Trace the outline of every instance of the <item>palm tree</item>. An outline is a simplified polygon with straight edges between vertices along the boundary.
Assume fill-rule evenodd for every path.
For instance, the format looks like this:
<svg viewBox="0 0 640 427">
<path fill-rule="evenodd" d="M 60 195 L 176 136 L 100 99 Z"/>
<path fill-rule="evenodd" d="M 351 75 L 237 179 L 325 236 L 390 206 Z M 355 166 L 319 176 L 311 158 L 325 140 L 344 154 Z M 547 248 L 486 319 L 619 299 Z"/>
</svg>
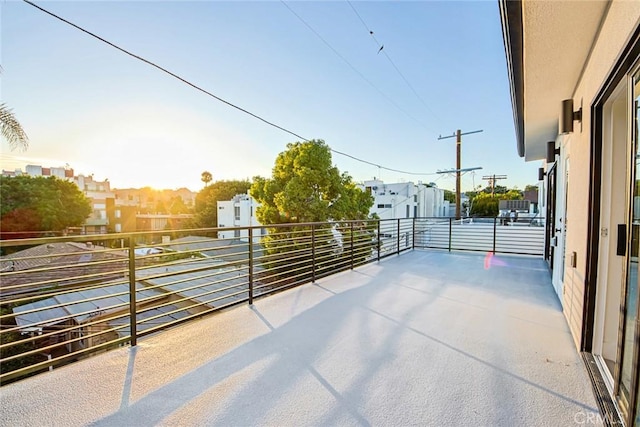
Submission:
<svg viewBox="0 0 640 427">
<path fill-rule="evenodd" d="M 0 106 L 0 132 L 9 144 L 11 151 L 19 147 L 24 151 L 28 148 L 29 143 L 28 138 L 26 133 L 14 115 L 11 109 L 10 110 L 3 102 Z"/>
<path fill-rule="evenodd" d="M 212 175 L 210 172 L 206 171 L 203 171 L 201 175 L 201 179 L 205 184 L 206 187 L 211 180 L 212 182 Z"/>
</svg>

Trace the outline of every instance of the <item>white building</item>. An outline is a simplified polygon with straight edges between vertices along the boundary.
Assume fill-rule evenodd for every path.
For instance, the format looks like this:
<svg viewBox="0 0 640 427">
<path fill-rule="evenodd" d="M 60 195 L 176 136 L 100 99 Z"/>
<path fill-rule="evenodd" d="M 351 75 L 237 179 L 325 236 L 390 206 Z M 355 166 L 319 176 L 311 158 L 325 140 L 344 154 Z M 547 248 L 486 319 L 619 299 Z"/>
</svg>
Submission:
<svg viewBox="0 0 640 427">
<path fill-rule="evenodd" d="M 447 215 L 449 202 L 444 201 L 444 190 L 420 183 L 407 182 L 386 184 L 381 180 L 375 179 L 363 182 L 359 187 L 374 196 L 374 203 L 370 210 L 370 214 L 375 214 L 381 219 L 440 217 Z"/>
<path fill-rule="evenodd" d="M 69 180 L 73 178 L 73 169 L 62 167 L 56 167 L 44 168 L 39 165 L 25 165 L 25 174 L 33 177 L 42 176 L 54 176 L 58 178 L 63 179 Z"/>
<path fill-rule="evenodd" d="M 262 226 L 255 216 L 256 210 L 260 204 L 253 199 L 249 194 L 240 194 L 235 196 L 229 201 L 217 201 L 218 215 L 218 227 L 223 228 L 243 227 L 243 229 L 235 229 L 219 231 L 217 237 L 224 239 L 237 238 L 244 241 L 248 241 L 248 230 L 246 227 L 257 226 L 261 227 L 253 229 L 254 241 L 258 241 L 262 235 L 266 234 L 266 230 Z"/>
</svg>

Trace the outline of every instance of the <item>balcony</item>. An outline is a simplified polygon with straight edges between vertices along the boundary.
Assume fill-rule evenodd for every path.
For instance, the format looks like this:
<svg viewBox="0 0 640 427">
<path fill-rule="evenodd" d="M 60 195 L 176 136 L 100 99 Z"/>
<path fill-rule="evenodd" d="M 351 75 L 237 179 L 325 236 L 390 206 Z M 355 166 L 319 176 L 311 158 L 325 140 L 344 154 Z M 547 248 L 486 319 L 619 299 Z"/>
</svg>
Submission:
<svg viewBox="0 0 640 427">
<path fill-rule="evenodd" d="M 90 319 L 61 329 L 71 333 L 85 327 L 83 337 L 68 333 L 66 345 L 97 337 L 113 337 L 112 341 L 56 357 L 59 363 L 72 356 L 83 360 L 61 366 L 55 365 L 55 357 L 39 366 L 54 369 L 1 387 L 0 406 L 4 425 L 376 425 L 572 425 L 598 419 L 597 407 L 583 363 L 572 341 L 544 261 L 538 257 L 427 249 L 417 245 L 420 227 L 411 220 L 364 225 L 374 236 L 354 232 L 358 223 L 342 224 L 339 229 L 315 225 L 296 232 L 281 229 L 289 244 L 287 277 L 269 268 L 283 256 L 254 250 L 259 244 L 246 242 L 247 257 L 235 250 L 232 260 L 219 255 L 216 279 L 209 267 L 196 267 L 168 252 L 136 258 L 127 253 L 135 280 L 123 281 L 134 289 L 134 299 L 125 291 L 115 292 L 106 306 L 103 294 L 74 301 L 78 307 L 70 317 Z M 21 314 L 37 313 L 40 317 L 21 327 L 42 328 L 40 337 L 57 335 L 45 329 L 44 310 L 31 307 Z M 22 290 L 21 296 L 2 296 L 16 301 L 32 298 L 36 282 L 9 290 Z M 70 295 L 81 285 L 84 292 L 95 285 L 73 283 L 57 289 L 55 294 Z M 210 278 L 187 298 L 185 291 L 194 289 L 184 275 Z M 87 334 L 86 326 L 102 315 L 100 331 Z M 99 300 L 104 313 L 87 316 L 96 309 L 85 305 Z M 300 253 L 314 253 L 312 268 L 300 258 Z M 154 300 L 163 315 L 144 312 Z M 123 344 L 123 346 L 84 358 L 77 356 Z M 115 266 L 123 267 L 116 251 L 101 250 L 113 257 Z M 166 254 L 173 255 L 160 265 L 151 261 Z M 114 281 L 114 269 L 102 269 Z M 56 309 L 69 308 L 69 302 L 56 304 Z M 340 245 L 319 243 L 334 241 L 339 235 Z M 104 267 L 112 259 L 95 260 Z M 304 252 L 301 241 L 312 242 Z M 54 343 L 38 351 L 52 351 Z M 133 316 L 120 314 L 134 309 Z M 212 288 L 214 282 L 226 285 Z"/>
</svg>

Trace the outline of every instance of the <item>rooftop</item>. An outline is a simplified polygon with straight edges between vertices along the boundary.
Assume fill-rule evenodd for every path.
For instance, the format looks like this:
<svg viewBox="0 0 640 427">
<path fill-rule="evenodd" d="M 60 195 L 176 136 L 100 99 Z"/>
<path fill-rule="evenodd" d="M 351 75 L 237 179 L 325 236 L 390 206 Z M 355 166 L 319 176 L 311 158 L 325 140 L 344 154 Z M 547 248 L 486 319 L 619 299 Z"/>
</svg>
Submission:
<svg viewBox="0 0 640 427">
<path fill-rule="evenodd" d="M 254 306 L 241 305 L 139 340 L 137 347 L 124 347 L 0 388 L 1 425 L 222 425 L 382 425 L 570 425 L 598 411 L 585 368 L 572 340 L 542 258 L 421 251 L 412 251 L 254 301 Z"/>
</svg>

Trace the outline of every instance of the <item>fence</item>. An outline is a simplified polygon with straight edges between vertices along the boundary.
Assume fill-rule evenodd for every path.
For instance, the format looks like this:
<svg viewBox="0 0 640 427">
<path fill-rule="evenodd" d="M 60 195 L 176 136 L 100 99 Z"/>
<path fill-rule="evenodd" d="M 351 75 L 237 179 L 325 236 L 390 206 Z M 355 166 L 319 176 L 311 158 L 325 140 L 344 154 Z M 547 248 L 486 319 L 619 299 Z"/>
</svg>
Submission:
<svg viewBox="0 0 640 427">
<path fill-rule="evenodd" d="M 415 248 L 431 248 L 453 250 L 475 250 L 542 255 L 543 227 L 498 226 L 496 220 L 491 223 L 435 219 L 395 219 L 330 223 L 284 224 L 269 226 L 267 236 L 253 237 L 255 227 L 242 227 L 248 237 L 244 239 L 219 239 L 216 232 L 240 228 L 184 230 L 158 232 L 45 238 L 0 241 L 0 247 L 5 255 L 0 260 L 0 383 L 5 383 L 78 360 L 125 344 L 136 345 L 138 338 L 239 303 L 248 302 L 270 294 Z"/>
</svg>

